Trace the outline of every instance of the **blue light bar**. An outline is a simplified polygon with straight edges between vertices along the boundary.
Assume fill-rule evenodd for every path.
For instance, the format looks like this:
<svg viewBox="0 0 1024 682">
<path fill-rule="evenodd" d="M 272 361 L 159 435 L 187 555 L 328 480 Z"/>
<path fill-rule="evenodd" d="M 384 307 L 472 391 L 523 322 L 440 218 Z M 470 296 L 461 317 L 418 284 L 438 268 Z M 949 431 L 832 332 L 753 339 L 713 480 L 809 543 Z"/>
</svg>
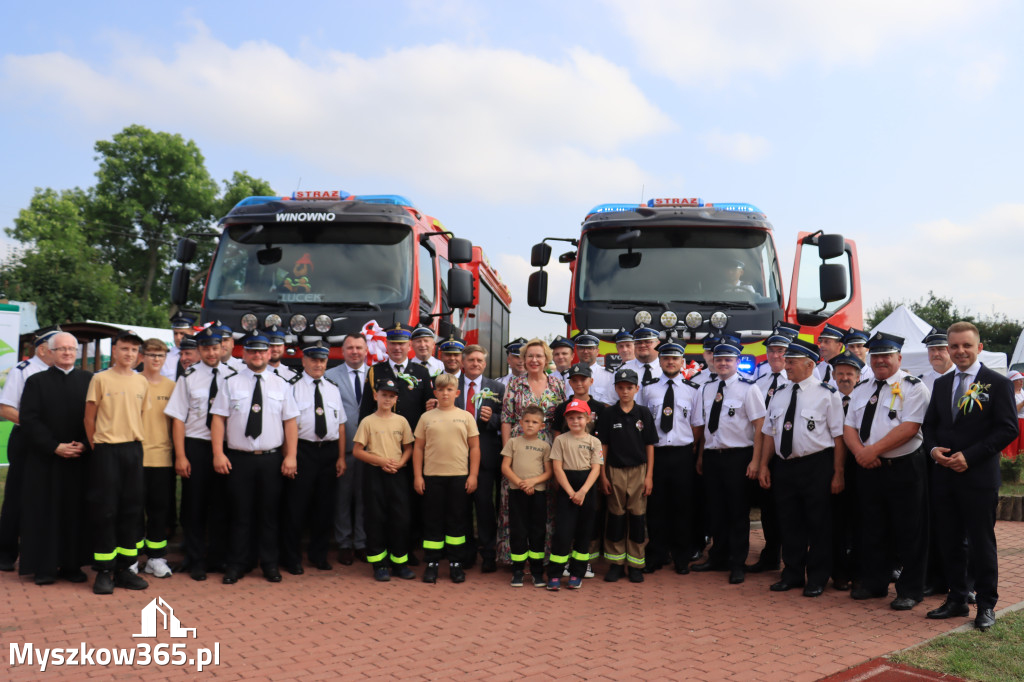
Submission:
<svg viewBox="0 0 1024 682">
<path fill-rule="evenodd" d="M 359 195 L 350 197 L 352 200 L 364 202 L 364 203 L 393 205 L 414 208 L 414 204 L 408 199 L 400 195 Z"/>
<path fill-rule="evenodd" d="M 738 371 L 751 375 L 755 372 L 757 364 L 756 359 L 753 355 L 741 355 L 738 362 L 737 367 Z"/>
<path fill-rule="evenodd" d="M 600 204 L 589 211 L 587 215 L 602 213 L 619 212 L 634 211 L 641 205 L 637 204 L 624 204 L 609 203 L 605 204 Z"/>
<path fill-rule="evenodd" d="M 715 210 L 750 213 L 763 213 L 760 209 L 753 205 L 748 203 L 718 203 L 716 202 L 711 205 Z"/>
<path fill-rule="evenodd" d="M 273 196 L 251 196 L 239 201 L 235 206 L 235 208 L 251 205 L 263 204 L 276 201 L 281 201 L 283 197 Z"/>
</svg>

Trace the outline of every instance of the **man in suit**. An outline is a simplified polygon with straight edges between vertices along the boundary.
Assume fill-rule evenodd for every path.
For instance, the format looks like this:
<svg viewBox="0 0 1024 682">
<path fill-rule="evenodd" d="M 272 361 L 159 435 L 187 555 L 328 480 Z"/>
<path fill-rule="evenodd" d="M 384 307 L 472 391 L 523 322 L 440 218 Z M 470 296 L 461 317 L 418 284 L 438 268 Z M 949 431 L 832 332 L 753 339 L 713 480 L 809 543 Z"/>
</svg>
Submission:
<svg viewBox="0 0 1024 682">
<path fill-rule="evenodd" d="M 977 360 L 982 347 L 978 329 L 970 322 L 956 322 L 947 329 L 948 350 L 957 370 L 937 378 L 923 424 L 924 449 L 936 464 L 931 473 L 931 494 L 936 523 L 940 529 L 939 548 L 949 585 L 949 593 L 944 605 L 927 613 L 927 618 L 940 619 L 968 615 L 967 564 L 970 559 L 977 595 L 975 626 L 984 632 L 994 624 L 998 573 L 996 541 L 994 527 L 1000 480 L 1000 451 L 1018 435 L 1018 429 L 1012 383 Z"/>
<path fill-rule="evenodd" d="M 342 342 L 343 362 L 327 371 L 324 376 L 337 384 L 345 414 L 345 444 L 346 475 L 338 477 L 335 507 L 335 536 L 339 549 L 339 561 L 344 565 L 352 565 L 354 558 L 365 558 L 366 538 L 364 530 L 362 488 L 363 464 L 353 456 L 353 438 L 360 420 L 359 412 L 369 368 L 366 366 L 367 346 L 366 340 L 359 334 L 348 334 Z"/>
<path fill-rule="evenodd" d="M 486 349 L 478 345 L 465 346 L 462 356 L 462 373 L 459 379 L 459 394 L 456 400 L 456 406 L 468 411 L 476 417 L 479 432 L 480 456 L 478 484 L 473 500 L 477 516 L 477 548 L 481 557 L 481 569 L 483 573 L 496 572 L 497 499 L 500 494 L 499 486 L 501 479 L 501 452 L 502 448 L 500 414 L 505 387 L 501 382 L 484 377 L 487 355 Z M 449 342 L 442 346 L 442 352 L 450 352 L 446 346 Z"/>
</svg>

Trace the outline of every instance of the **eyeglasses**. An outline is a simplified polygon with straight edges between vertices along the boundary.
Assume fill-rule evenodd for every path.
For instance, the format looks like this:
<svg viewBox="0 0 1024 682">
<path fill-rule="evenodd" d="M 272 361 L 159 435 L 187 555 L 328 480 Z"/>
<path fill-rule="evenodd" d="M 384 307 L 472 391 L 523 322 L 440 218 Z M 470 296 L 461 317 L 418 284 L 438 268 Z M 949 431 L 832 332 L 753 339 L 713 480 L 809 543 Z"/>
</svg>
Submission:
<svg viewBox="0 0 1024 682">
<path fill-rule="evenodd" d="M 145 353 L 144 357 L 152 359 L 163 359 L 167 357 L 167 354 L 151 353 Z"/>
<path fill-rule="evenodd" d="M 75 347 L 59 347 L 51 349 L 55 352 L 77 352 L 79 347 Z"/>
</svg>

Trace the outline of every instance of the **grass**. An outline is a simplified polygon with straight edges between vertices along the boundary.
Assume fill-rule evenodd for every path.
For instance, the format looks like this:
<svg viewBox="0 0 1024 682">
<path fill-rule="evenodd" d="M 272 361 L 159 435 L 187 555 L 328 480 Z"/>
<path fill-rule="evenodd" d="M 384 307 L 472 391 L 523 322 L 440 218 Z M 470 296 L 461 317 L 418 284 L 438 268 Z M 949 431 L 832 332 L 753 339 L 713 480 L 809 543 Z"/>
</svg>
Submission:
<svg viewBox="0 0 1024 682">
<path fill-rule="evenodd" d="M 1018 611 L 998 618 L 995 626 L 985 634 L 975 630 L 942 636 L 922 646 L 890 657 L 895 662 L 982 682 L 998 682 L 1024 679 L 1024 611 Z"/>
</svg>

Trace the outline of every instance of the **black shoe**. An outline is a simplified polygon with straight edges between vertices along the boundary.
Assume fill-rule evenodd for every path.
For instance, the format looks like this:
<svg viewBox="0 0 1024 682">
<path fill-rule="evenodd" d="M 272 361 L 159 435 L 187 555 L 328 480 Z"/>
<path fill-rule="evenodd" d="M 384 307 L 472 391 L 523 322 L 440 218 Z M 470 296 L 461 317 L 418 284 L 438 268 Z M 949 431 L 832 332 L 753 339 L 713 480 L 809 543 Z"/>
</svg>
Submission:
<svg viewBox="0 0 1024 682">
<path fill-rule="evenodd" d="M 675 566 L 675 572 L 680 575 L 687 575 L 690 573 L 690 569 L 688 565 L 684 563 L 676 563 Z"/>
<path fill-rule="evenodd" d="M 304 569 L 301 564 L 291 565 L 284 564 L 284 567 L 287 572 L 292 575 L 304 575 Z"/>
<path fill-rule="evenodd" d="M 996 618 L 994 614 L 994 610 L 990 608 L 979 608 L 974 622 L 976 628 L 984 633 L 995 624 Z"/>
<path fill-rule="evenodd" d="M 458 562 L 450 563 L 450 579 L 455 583 L 461 583 L 466 581 L 466 574 L 464 570 Z"/>
<path fill-rule="evenodd" d="M 75 568 L 73 569 L 61 569 L 58 573 L 58 577 L 66 580 L 72 583 L 83 583 L 87 581 L 87 577 L 84 571 L 79 568 Z"/>
<path fill-rule="evenodd" d="M 223 575 L 222 582 L 224 584 L 236 584 L 241 577 L 241 573 L 238 569 L 232 568 L 226 568 Z"/>
<path fill-rule="evenodd" d="M 354 561 L 354 550 L 351 548 L 341 548 L 338 555 L 339 557 L 339 562 L 343 565 L 352 565 Z"/>
<path fill-rule="evenodd" d="M 98 572 L 94 582 L 93 589 L 94 594 L 101 595 L 108 595 L 113 593 L 114 589 L 114 584 L 111 571 L 107 570 L 102 570 Z"/>
<path fill-rule="evenodd" d="M 967 599 L 967 603 L 971 605 L 977 604 L 976 599 L 976 592 L 972 591 L 969 591 L 968 594 Z"/>
<path fill-rule="evenodd" d="M 920 600 L 907 597 L 896 596 L 898 597 L 891 602 L 890 606 L 893 610 L 902 611 L 907 611 L 913 609 L 920 601 Z"/>
<path fill-rule="evenodd" d="M 803 582 L 795 583 L 790 583 L 784 580 L 780 580 L 770 586 L 770 591 L 777 592 L 784 592 L 796 588 L 803 587 Z"/>
<path fill-rule="evenodd" d="M 745 580 L 745 573 L 744 569 L 735 568 L 730 571 L 729 579 L 728 580 L 729 584 L 742 584 Z"/>
<path fill-rule="evenodd" d="M 753 564 L 745 566 L 746 572 L 753 573 L 759 573 L 777 570 L 780 568 L 780 563 L 778 559 L 774 560 L 767 560 L 763 557 Z"/>
<path fill-rule="evenodd" d="M 841 591 L 849 591 L 851 587 L 850 582 L 843 578 L 838 578 L 840 579 L 833 578 L 833 585 L 834 589 Z"/>
<path fill-rule="evenodd" d="M 15 566 L 15 559 L 10 559 L 5 557 L 5 558 L 0 559 L 0 571 L 5 572 L 10 572 L 14 570 Z"/>
<path fill-rule="evenodd" d="M 434 562 L 427 563 L 427 565 L 422 578 L 423 582 L 432 584 L 437 582 L 439 569 L 438 568 L 438 564 Z"/>
<path fill-rule="evenodd" d="M 34 583 L 39 586 L 55 584 L 56 578 L 52 575 L 36 574 L 34 578 Z"/>
<path fill-rule="evenodd" d="M 191 578 L 195 581 L 205 581 L 207 578 L 207 572 L 200 566 L 193 566 L 189 572 Z"/>
<path fill-rule="evenodd" d="M 378 565 L 374 570 L 373 576 L 376 581 L 381 582 L 386 582 L 390 581 L 390 571 L 388 567 L 383 565 Z"/>
<path fill-rule="evenodd" d="M 872 590 L 862 586 L 858 586 L 853 589 L 850 594 L 851 598 L 855 600 L 863 600 L 879 598 L 883 598 L 887 596 L 889 590 Z"/>
<path fill-rule="evenodd" d="M 315 568 L 322 571 L 327 571 L 332 570 L 332 566 L 325 557 L 324 559 L 320 559 L 314 562 L 312 562 Z"/>
<path fill-rule="evenodd" d="M 114 577 L 114 583 L 116 587 L 124 588 L 132 590 L 143 590 L 149 587 L 148 582 L 140 576 L 126 568 L 118 572 Z"/>
<path fill-rule="evenodd" d="M 807 585 L 803 590 L 803 596 L 812 598 L 821 596 L 824 591 L 824 585 Z"/>
<path fill-rule="evenodd" d="M 278 583 L 282 581 L 282 575 L 277 567 L 264 567 L 262 571 L 264 578 L 269 582 L 274 583 Z"/>
<path fill-rule="evenodd" d="M 365 548 L 356 548 L 354 551 L 354 557 L 359 561 L 364 563 L 368 563 L 367 554 Z"/>
<path fill-rule="evenodd" d="M 393 569 L 393 574 L 397 577 L 403 580 L 411 580 L 416 578 L 415 573 L 405 564 L 401 564 Z"/>
<path fill-rule="evenodd" d="M 644 576 L 643 572 L 640 568 L 632 567 L 628 567 L 628 578 L 631 583 L 640 583 L 644 582 Z"/>
<path fill-rule="evenodd" d="M 690 566 L 690 570 L 696 572 L 725 571 L 726 567 L 722 564 L 717 563 L 707 560 L 707 561 Z"/>
<path fill-rule="evenodd" d="M 952 602 L 947 599 L 941 606 L 927 613 L 926 617 L 930 619 L 946 619 L 954 617 L 965 617 L 969 615 L 969 609 L 966 603 L 958 603 Z"/>
<path fill-rule="evenodd" d="M 942 586 L 936 585 L 926 585 L 922 593 L 924 597 L 927 597 L 941 594 L 945 595 L 948 591 L 948 589 Z"/>
<path fill-rule="evenodd" d="M 481 562 L 481 573 L 493 573 L 497 571 L 497 566 L 495 558 L 483 558 Z"/>
<path fill-rule="evenodd" d="M 624 570 L 624 566 L 620 564 L 612 564 L 609 568 L 604 579 L 605 582 L 616 582 L 623 576 Z"/>
</svg>

